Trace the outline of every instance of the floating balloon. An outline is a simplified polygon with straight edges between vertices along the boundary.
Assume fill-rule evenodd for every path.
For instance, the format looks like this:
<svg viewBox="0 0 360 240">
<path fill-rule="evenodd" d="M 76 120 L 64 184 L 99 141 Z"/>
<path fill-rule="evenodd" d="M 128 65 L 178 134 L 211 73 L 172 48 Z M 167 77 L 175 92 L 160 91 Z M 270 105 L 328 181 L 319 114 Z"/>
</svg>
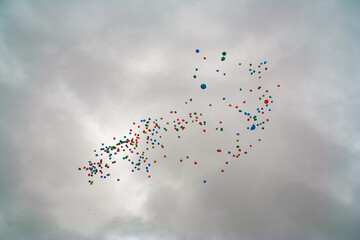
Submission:
<svg viewBox="0 0 360 240">
<path fill-rule="evenodd" d="M 77 170 L 84 172 L 91 178 L 98 176 L 105 181 L 112 178 L 113 174 L 110 175 L 110 168 L 120 160 L 128 162 L 130 167 L 129 171 L 134 174 L 142 170 L 148 174 L 151 172 L 152 162 L 154 166 L 161 166 L 161 161 L 173 161 L 173 154 L 165 154 L 157 153 L 154 155 L 148 153 L 154 149 L 159 149 L 156 151 L 166 151 L 166 142 L 162 136 L 175 133 L 175 138 L 182 142 L 181 133 L 189 130 L 195 133 L 194 127 L 200 127 L 199 134 L 208 134 L 208 132 L 220 130 L 218 134 L 229 133 L 232 129 L 223 124 L 224 119 L 219 119 L 215 122 L 213 118 L 206 119 L 206 115 L 198 112 L 189 112 L 182 116 L 181 111 L 170 110 L 170 117 L 163 116 L 159 118 L 146 118 L 142 119 L 138 122 L 132 122 L 133 128 L 129 130 L 129 134 L 122 138 L 116 137 L 112 137 L 113 144 L 106 144 L 102 143 L 100 148 L 94 150 L 96 161 L 90 161 L 83 167 Z M 268 125 L 269 121 L 268 115 L 271 113 L 271 104 L 274 104 L 273 98 L 270 94 L 268 89 L 264 89 L 258 85 L 248 88 L 240 85 L 238 89 L 245 92 L 237 94 L 239 99 L 235 99 L 231 96 L 231 104 L 226 97 L 221 98 L 213 97 L 215 108 L 208 108 L 212 111 L 217 109 L 217 107 L 226 107 L 240 118 L 244 118 L 242 123 L 240 120 L 235 133 L 238 139 L 233 139 L 233 145 L 227 144 L 227 149 L 216 149 L 217 153 L 216 156 L 224 159 L 226 165 L 230 163 L 229 159 L 245 157 L 250 149 L 254 149 L 254 143 L 248 145 L 242 138 L 247 135 L 240 134 L 241 129 L 248 130 L 252 130 L 251 134 L 257 134 L 263 131 L 260 131 L 254 131 L 258 127 L 262 130 Z M 267 64 L 267 60 L 254 66 L 249 62 L 249 71 L 251 75 L 257 76 L 257 79 L 262 79 L 263 75 L 262 71 L 263 65 Z M 251 110 L 251 105 L 248 106 L 247 99 L 248 94 L 253 95 L 259 100 L 257 108 Z M 187 108 L 191 108 L 197 99 L 190 99 L 185 102 Z M 201 160 L 193 161 L 197 168 L 206 167 L 206 164 L 200 164 Z M 178 156 L 182 165 L 191 162 L 183 161 L 184 155 Z M 222 52 L 221 61 L 225 61 L 226 52 Z M 231 72 L 229 76 L 221 81 L 231 81 Z M 194 78 L 201 77 L 202 71 L 192 77 Z M 154 156 L 159 160 L 159 164 L 154 165 L 158 161 L 153 159 L 149 156 Z M 208 87 L 203 83 L 200 86 L 202 90 Z M 236 71 L 248 71 L 238 67 Z M 94 181 L 90 179 L 88 184 L 93 185 Z M 209 84 L 214 82 L 209 77 Z M 194 51 L 199 54 L 199 48 Z M 210 94 L 208 90 L 203 94 Z M 208 121 L 212 127 L 208 128 Z M 260 142 L 262 138 L 255 138 Z M 220 169 L 221 173 L 224 173 L 224 169 Z M 119 182 L 120 178 L 113 178 Z M 189 159 L 189 154 L 184 158 Z M 267 71 L 269 66 L 263 69 Z M 212 74 L 219 76 L 212 71 Z M 215 70 L 219 73 L 219 68 Z M 149 179 L 152 175 L 147 175 Z M 206 179 L 202 181 L 206 184 Z M 195 71 L 199 70 L 196 66 Z M 242 62 L 237 64 L 241 66 Z M 223 72 L 224 76 L 228 74 Z M 259 81 L 259 84 L 265 80 Z M 219 63 L 219 59 L 215 60 Z M 277 87 L 281 87 L 278 83 Z"/>
</svg>

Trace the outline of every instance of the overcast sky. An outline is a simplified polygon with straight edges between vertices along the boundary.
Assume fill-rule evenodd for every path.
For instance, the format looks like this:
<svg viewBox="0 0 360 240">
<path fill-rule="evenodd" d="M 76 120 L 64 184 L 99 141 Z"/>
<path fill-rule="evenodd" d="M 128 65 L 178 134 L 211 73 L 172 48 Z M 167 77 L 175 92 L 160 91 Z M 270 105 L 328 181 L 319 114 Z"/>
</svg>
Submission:
<svg viewBox="0 0 360 240">
<path fill-rule="evenodd" d="M 360 33 L 360 1 L 316 1 L 166 0 L 140 1 L 3 1 L 0 7 L 0 240 L 74 240 L 78 239 L 109 240 L 161 239 L 187 240 L 218 239 L 243 240 L 360 240 L 360 99 L 359 95 Z M 131 173 L 131 166 L 125 161 L 111 168 L 111 178 L 105 181 L 95 177 L 91 187 L 85 172 L 76 170 L 95 159 L 93 150 L 101 147 L 101 143 L 113 144 L 112 138 L 126 136 L 133 123 L 147 117 L 171 119 L 170 110 L 177 110 L 180 117 L 185 117 L 189 111 L 204 113 L 203 119 L 208 122 L 208 135 L 204 135 L 201 128 L 191 125 L 179 140 L 177 132 L 164 134 L 163 144 L 167 144 L 166 151 L 153 152 L 151 157 L 160 159 L 165 152 L 169 157 L 153 167 L 150 180 L 145 172 Z M 233 147 L 234 133 L 246 127 L 246 119 L 230 114 L 226 105 L 257 100 L 240 94 L 239 87 L 254 88 L 260 85 L 269 88 L 274 99 L 269 123 L 264 131 L 241 135 L 241 145 L 255 144 L 249 155 L 224 166 L 226 154 L 216 155 L 216 149 Z M 261 81 L 250 76 L 245 64 L 252 62 L 268 61 L 268 69 Z M 214 131 L 218 120 L 224 121 L 225 131 L 221 133 Z M 221 51 L 227 51 L 227 61 L 220 62 Z M 188 155 L 190 163 L 181 164 L 178 159 Z M 200 68 L 197 80 L 192 78 L 195 66 Z M 227 72 L 226 77 L 215 73 L 217 67 Z M 208 88 L 202 91 L 199 86 L 206 81 Z M 192 104 L 183 104 L 193 97 Z M 191 162 L 200 161 L 196 168 Z M 260 135 L 261 143 L 255 141 Z"/>
</svg>

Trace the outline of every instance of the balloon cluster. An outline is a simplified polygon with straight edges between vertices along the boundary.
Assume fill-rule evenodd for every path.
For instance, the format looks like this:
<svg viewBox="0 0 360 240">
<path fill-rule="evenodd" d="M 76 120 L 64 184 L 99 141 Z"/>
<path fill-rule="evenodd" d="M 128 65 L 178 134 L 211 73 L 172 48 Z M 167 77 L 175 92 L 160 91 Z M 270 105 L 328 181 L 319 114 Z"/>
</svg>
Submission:
<svg viewBox="0 0 360 240">
<path fill-rule="evenodd" d="M 102 143 L 100 148 L 94 151 L 96 161 L 88 161 L 87 165 L 77 169 L 80 171 L 85 171 L 90 178 L 89 182 L 91 185 L 95 182 L 92 179 L 97 175 L 102 179 L 111 178 L 110 171 L 111 166 L 117 163 L 118 159 L 129 162 L 131 166 L 130 172 L 137 172 L 142 169 L 146 172 L 149 178 L 151 178 L 150 171 L 152 166 L 157 163 L 160 158 L 167 158 L 166 153 L 151 159 L 147 154 L 150 150 L 157 148 L 164 151 L 166 143 L 162 141 L 162 136 L 170 131 L 177 133 L 179 140 L 181 137 L 181 133 L 187 130 L 191 126 L 201 127 L 204 134 L 211 130 L 224 132 L 223 121 L 218 122 L 219 126 L 214 129 L 208 129 L 206 121 L 202 113 L 192 112 L 188 112 L 186 117 L 179 117 L 177 110 L 172 110 L 169 115 L 173 118 L 167 119 L 163 117 L 141 119 L 138 123 L 133 122 L 134 128 L 130 129 L 128 135 L 120 139 L 113 137 L 113 144 L 107 145 Z M 268 115 L 271 111 L 271 106 L 274 102 L 274 98 L 270 93 L 268 89 L 263 89 L 260 84 L 256 89 L 248 89 L 250 94 L 256 94 L 258 98 L 258 104 L 256 110 L 252 112 L 243 110 L 243 108 L 248 103 L 244 100 L 236 105 L 229 103 L 228 107 L 233 111 L 244 116 L 246 125 L 244 129 L 250 131 L 264 130 L 269 121 Z M 228 149 L 224 151 L 221 149 L 214 149 L 213 151 L 218 154 L 223 152 L 232 158 L 237 158 L 247 155 L 253 144 L 240 147 L 239 140 L 240 132 L 235 133 L 236 139 L 232 149 Z M 255 70 L 252 63 L 249 63 L 249 69 L 251 76 L 258 74 L 258 79 L 261 79 L 261 70 L 263 66 L 266 72 L 269 67 L 264 67 L 268 62 L 264 61 L 258 64 L 258 69 Z M 220 61 L 225 61 L 227 54 L 225 51 L 221 53 Z M 208 86 L 204 83 L 200 83 L 200 88 L 205 90 Z M 193 102 L 191 97 L 185 104 Z M 198 161 L 193 161 L 193 165 L 198 165 Z M 182 164 L 185 158 L 178 159 Z M 192 78 L 196 79 L 198 77 L 195 73 Z M 201 51 L 197 49 L 195 51 L 198 55 Z M 220 168 L 220 173 L 224 173 L 224 169 Z M 239 88 L 240 92 L 245 91 L 245 89 Z M 199 72 L 199 68 L 195 68 L 195 72 Z M 187 162 L 189 161 L 189 156 L 186 156 Z M 224 164 L 229 164 L 229 161 L 225 161 Z M 208 181 L 202 180 L 205 184 Z M 202 58 L 206 61 L 206 56 Z M 209 108 L 213 105 L 209 103 Z M 262 138 L 258 138 L 259 143 Z M 225 97 L 221 100 L 226 101 Z M 241 66 L 242 62 L 237 64 Z M 218 68 L 215 72 L 219 72 Z M 116 181 L 120 181 L 119 177 Z"/>
</svg>

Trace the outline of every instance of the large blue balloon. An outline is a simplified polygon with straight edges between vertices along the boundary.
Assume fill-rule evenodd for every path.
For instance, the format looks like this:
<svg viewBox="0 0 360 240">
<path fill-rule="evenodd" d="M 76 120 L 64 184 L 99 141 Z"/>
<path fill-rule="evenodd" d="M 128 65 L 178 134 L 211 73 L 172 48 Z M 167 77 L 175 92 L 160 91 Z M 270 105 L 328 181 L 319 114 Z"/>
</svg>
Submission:
<svg viewBox="0 0 360 240">
<path fill-rule="evenodd" d="M 204 84 L 201 84 L 201 88 L 204 89 L 206 89 L 207 85 L 206 87 L 206 84 L 202 83 Z"/>
</svg>

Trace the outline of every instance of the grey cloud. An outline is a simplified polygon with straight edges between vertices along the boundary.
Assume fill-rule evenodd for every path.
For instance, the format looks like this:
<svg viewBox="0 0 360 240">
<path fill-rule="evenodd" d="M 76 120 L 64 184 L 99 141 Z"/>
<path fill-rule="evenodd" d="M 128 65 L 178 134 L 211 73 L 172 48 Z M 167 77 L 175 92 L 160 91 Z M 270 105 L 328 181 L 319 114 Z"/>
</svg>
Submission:
<svg viewBox="0 0 360 240">
<path fill-rule="evenodd" d="M 96 1 L 2 1 L 0 7 L 0 163 L 0 239 L 243 239 L 334 239 L 359 240 L 360 209 L 359 170 L 359 100 L 358 94 L 359 52 L 358 2 L 354 1 L 319 1 L 315 3 L 290 1 L 172 1 L 110 1 L 103 3 Z M 121 183 L 98 181 L 93 187 L 88 186 L 86 176 L 76 170 L 93 158 L 93 150 L 103 142 L 108 143 L 113 136 L 124 136 L 135 120 L 147 117 L 169 117 L 169 111 L 176 109 L 182 117 L 190 108 L 183 104 L 190 97 L 195 98 L 191 109 L 204 113 L 210 124 L 225 115 L 229 130 L 222 135 L 200 135 L 197 127 L 189 127 L 180 140 L 173 134 L 166 135 L 168 161 L 161 161 L 153 170 L 151 182 L 142 175 L 130 176 L 125 162 L 111 174 L 121 176 Z M 238 86 L 254 87 L 245 72 L 238 73 L 229 68 L 228 76 L 237 81 L 214 81 L 210 73 L 200 71 L 198 80 L 208 82 L 207 95 L 200 91 L 191 78 L 194 66 L 204 64 L 193 57 L 195 48 L 200 48 L 212 69 L 218 66 L 212 63 L 220 51 L 227 50 L 229 63 L 268 60 L 271 68 L 262 84 L 268 88 L 279 83 L 282 87 L 273 91 L 275 102 L 270 124 L 262 135 L 262 140 L 246 158 L 231 162 L 220 177 L 219 163 L 211 151 L 216 147 L 229 147 L 232 134 L 239 126 L 239 119 L 227 113 L 215 98 L 226 95 L 230 101 L 238 100 Z M 180 167 L 178 158 L 188 154 L 191 162 L 198 158 L 199 167 L 190 164 Z M 210 100 L 214 104 L 215 113 L 207 107 Z M 157 159 L 162 152 L 155 152 L 151 156 Z M 201 182 L 203 178 L 208 180 L 207 185 Z"/>
</svg>

